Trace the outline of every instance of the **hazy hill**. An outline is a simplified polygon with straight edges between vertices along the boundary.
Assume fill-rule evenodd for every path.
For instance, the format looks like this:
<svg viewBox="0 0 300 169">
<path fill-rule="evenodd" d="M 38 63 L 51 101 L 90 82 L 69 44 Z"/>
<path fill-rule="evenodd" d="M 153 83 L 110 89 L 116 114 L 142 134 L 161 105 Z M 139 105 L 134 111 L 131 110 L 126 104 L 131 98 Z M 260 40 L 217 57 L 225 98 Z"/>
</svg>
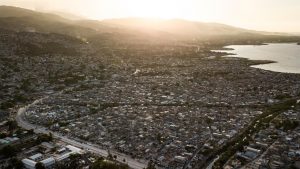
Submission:
<svg viewBox="0 0 300 169">
<path fill-rule="evenodd" d="M 128 19 L 117 19 L 105 20 L 102 22 L 109 24 L 126 27 L 134 29 L 140 29 L 146 31 L 161 31 L 179 35 L 201 36 L 205 35 L 207 36 L 224 35 L 235 35 L 243 33 L 257 33 L 257 32 L 239 28 L 234 27 L 222 24 L 214 23 L 195 22 L 178 19 L 165 20 L 155 19 L 130 18 L 126 18 Z"/>
<path fill-rule="evenodd" d="M 68 35 L 78 37 L 87 37 L 102 33 L 107 33 L 112 31 L 111 27 L 103 25 L 99 22 L 99 24 L 94 24 L 95 21 L 85 20 L 76 21 L 67 19 L 58 15 L 54 14 L 33 11 L 31 10 L 14 7 L 6 6 L 0 6 L 0 28 L 17 31 L 41 32 L 46 33 L 56 33 Z"/>
<path fill-rule="evenodd" d="M 42 12 L 48 13 L 52 13 L 60 16 L 66 19 L 73 20 L 85 20 L 86 18 L 82 16 L 66 12 L 60 11 L 44 11 Z"/>
<path fill-rule="evenodd" d="M 141 38 L 145 39 L 160 40 L 164 39 L 169 40 L 207 40 L 212 39 L 221 40 L 243 39 L 243 40 L 256 38 L 261 39 L 266 37 L 270 38 L 270 35 L 278 35 L 273 33 L 253 31 L 222 24 L 214 23 L 196 22 L 177 19 L 168 20 L 154 19 L 129 18 L 121 19 L 115 19 L 99 21 L 93 20 L 87 20 L 83 19 L 79 20 L 73 20 L 67 17 L 63 17 L 56 14 L 46 13 L 33 11 L 31 10 L 7 6 L 0 6 L 0 28 L 16 31 L 24 31 L 48 33 L 55 33 L 67 35 L 85 39 L 88 38 L 98 39 L 98 36 L 113 39 L 125 39 L 125 41 L 131 41 L 132 39 Z"/>
<path fill-rule="evenodd" d="M 15 18 L 26 17 L 37 18 L 47 20 L 53 20 L 63 22 L 68 22 L 68 20 L 66 20 L 63 18 L 57 15 L 48 13 L 44 13 L 30 10 L 17 7 L 5 6 L 0 6 L 0 18 Z"/>
</svg>

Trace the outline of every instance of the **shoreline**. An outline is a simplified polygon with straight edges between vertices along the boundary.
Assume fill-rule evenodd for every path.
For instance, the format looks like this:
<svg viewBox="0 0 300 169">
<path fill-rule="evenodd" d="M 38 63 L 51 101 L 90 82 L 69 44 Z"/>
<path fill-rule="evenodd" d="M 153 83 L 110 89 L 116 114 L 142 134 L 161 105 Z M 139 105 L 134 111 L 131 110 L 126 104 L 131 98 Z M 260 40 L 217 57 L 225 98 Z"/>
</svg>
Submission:
<svg viewBox="0 0 300 169">
<path fill-rule="evenodd" d="M 275 44 L 293 44 L 300 45 L 300 43 L 294 42 L 286 43 L 286 42 L 284 43 L 264 43 L 260 45 L 255 44 L 237 45 L 232 45 L 224 46 L 219 49 L 214 49 L 210 51 L 212 52 L 222 54 L 220 57 L 223 58 L 232 58 L 245 59 L 251 62 L 249 66 L 252 68 L 260 69 L 265 71 L 269 71 L 277 73 L 295 74 L 300 75 L 300 72 L 296 72 L 280 71 L 273 70 L 261 67 L 259 66 L 279 63 L 278 61 L 271 60 L 267 60 L 261 59 L 263 60 L 251 59 L 252 58 L 238 56 L 238 54 L 236 53 L 230 53 L 226 51 L 233 51 L 236 49 L 229 47 L 232 46 L 259 46 Z"/>
</svg>

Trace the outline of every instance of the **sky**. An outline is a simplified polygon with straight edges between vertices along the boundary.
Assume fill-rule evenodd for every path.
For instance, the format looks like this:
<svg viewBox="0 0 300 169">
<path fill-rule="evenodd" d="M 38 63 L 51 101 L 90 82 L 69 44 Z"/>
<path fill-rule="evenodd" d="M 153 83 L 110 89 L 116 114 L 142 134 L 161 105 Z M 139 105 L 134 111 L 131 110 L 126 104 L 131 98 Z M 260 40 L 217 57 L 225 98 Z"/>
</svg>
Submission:
<svg viewBox="0 0 300 169">
<path fill-rule="evenodd" d="M 165 19 L 177 18 L 195 21 L 214 22 L 222 23 L 254 30 L 276 32 L 300 32 L 300 0 L 0 0 L 0 5 L 7 5 L 27 8 L 35 10 L 52 11 L 62 11 L 72 13 L 90 18 L 99 20 L 115 18 L 140 17 L 162 18 Z"/>
</svg>

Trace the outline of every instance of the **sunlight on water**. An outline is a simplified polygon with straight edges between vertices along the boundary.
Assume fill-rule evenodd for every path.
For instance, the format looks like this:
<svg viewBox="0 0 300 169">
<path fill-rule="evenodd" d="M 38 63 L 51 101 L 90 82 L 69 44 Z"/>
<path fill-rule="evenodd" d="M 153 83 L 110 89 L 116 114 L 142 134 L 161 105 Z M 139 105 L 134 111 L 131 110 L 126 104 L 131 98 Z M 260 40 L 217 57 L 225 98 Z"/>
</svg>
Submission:
<svg viewBox="0 0 300 169">
<path fill-rule="evenodd" d="M 257 46 L 256 44 L 255 46 L 251 45 L 238 45 L 226 46 L 226 48 L 230 48 L 235 49 L 230 51 L 226 50 L 216 50 L 219 52 L 227 52 L 237 54 L 235 55 L 228 55 L 231 57 L 237 57 L 248 58 L 252 60 L 269 60 L 277 62 L 275 63 L 266 64 L 260 65 L 256 65 L 252 67 L 278 72 L 299 73 L 300 73 L 300 45 L 298 45 L 294 43 L 283 43 L 279 44 L 272 44 Z"/>
</svg>

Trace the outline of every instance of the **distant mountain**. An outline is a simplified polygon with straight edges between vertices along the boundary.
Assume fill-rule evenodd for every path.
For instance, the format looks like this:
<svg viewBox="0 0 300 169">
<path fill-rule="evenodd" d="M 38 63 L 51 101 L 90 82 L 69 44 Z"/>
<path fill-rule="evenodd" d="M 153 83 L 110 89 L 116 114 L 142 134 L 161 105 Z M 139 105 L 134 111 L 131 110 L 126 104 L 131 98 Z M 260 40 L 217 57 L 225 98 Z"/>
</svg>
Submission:
<svg viewBox="0 0 300 169">
<path fill-rule="evenodd" d="M 133 38 L 166 37 L 170 37 L 165 33 L 156 33 L 146 34 L 144 32 L 137 30 L 133 30 L 125 27 L 121 27 L 94 20 L 71 20 L 56 14 L 40 12 L 30 10 L 16 7 L 6 6 L 0 6 L 0 28 L 5 29 L 16 31 L 43 32 L 41 33 L 54 33 L 63 34 L 76 37 L 85 39 L 90 37 L 95 38 L 95 35 L 105 36 L 105 38 L 114 38 L 114 39 L 127 37 L 128 38 Z"/>
<path fill-rule="evenodd" d="M 5 6 L 0 6 L 0 18 L 23 18 L 27 17 L 43 19 L 48 20 L 54 20 L 63 22 L 67 21 L 65 19 L 57 15 L 48 13 L 44 13 L 30 10 L 17 7 Z"/>
<path fill-rule="evenodd" d="M 300 32 L 294 32 L 290 34 L 295 35 L 300 36 Z"/>
<path fill-rule="evenodd" d="M 152 31 L 159 31 L 178 35 L 192 37 L 215 36 L 233 35 L 248 34 L 263 34 L 263 32 L 260 32 L 239 28 L 223 24 L 215 23 L 196 22 L 183 20 L 179 19 L 164 20 L 158 19 L 153 19 L 133 18 L 129 18 L 125 19 L 115 19 L 105 20 L 101 22 L 121 27 L 126 27 L 128 28 L 142 30 L 147 32 Z"/>
<path fill-rule="evenodd" d="M 47 13 L 52 13 L 60 16 L 66 19 L 73 20 L 83 20 L 88 19 L 82 16 L 66 12 L 60 11 L 41 11 Z"/>
<path fill-rule="evenodd" d="M 261 39 L 272 36 L 286 36 L 283 34 L 254 31 L 235 27 L 223 24 L 215 23 L 196 22 L 178 19 L 165 20 L 159 19 L 132 18 L 118 19 L 113 19 L 100 21 L 83 19 L 75 15 L 62 12 L 47 13 L 34 11 L 31 10 L 8 6 L 0 6 L 0 28 L 15 31 L 26 31 L 48 33 L 55 33 L 62 34 L 84 39 L 89 38 L 94 38 L 100 35 L 106 38 L 116 39 L 127 38 L 126 41 L 130 41 L 130 39 L 139 38 L 157 40 L 208 40 L 213 39 L 227 41 L 225 40 L 240 39 L 244 40 L 251 39 Z"/>
<path fill-rule="evenodd" d="M 96 34 L 111 32 L 112 28 L 108 26 L 102 25 L 100 24 L 94 27 L 86 23 L 93 23 L 94 21 L 85 20 L 83 21 L 76 21 L 65 18 L 55 14 L 46 13 L 33 11 L 31 10 L 14 7 L 6 6 L 0 6 L 0 28 L 16 31 L 27 31 L 34 32 L 51 33 L 55 33 L 64 34 L 77 37 L 86 37 L 93 36 Z"/>
</svg>

